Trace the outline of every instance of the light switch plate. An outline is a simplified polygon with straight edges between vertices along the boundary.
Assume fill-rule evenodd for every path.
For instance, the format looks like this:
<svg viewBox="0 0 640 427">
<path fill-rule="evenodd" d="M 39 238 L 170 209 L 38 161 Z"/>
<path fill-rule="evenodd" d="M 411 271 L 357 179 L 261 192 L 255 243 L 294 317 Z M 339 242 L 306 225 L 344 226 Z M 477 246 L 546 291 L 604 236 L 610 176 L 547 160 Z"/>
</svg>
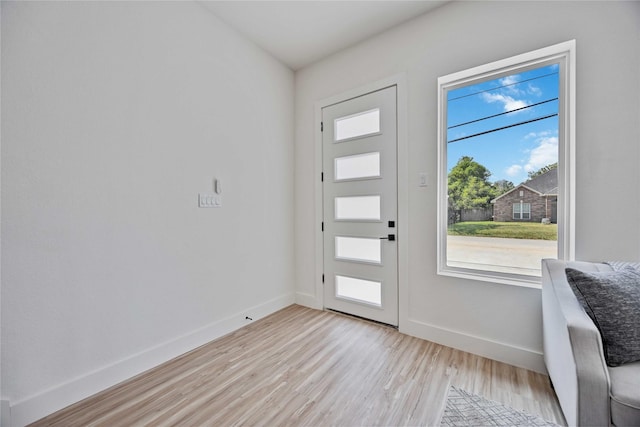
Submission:
<svg viewBox="0 0 640 427">
<path fill-rule="evenodd" d="M 205 193 L 199 193 L 198 203 L 200 208 L 215 208 L 222 207 L 222 197 L 218 194 L 211 192 Z"/>
<path fill-rule="evenodd" d="M 419 186 L 422 187 L 426 187 L 428 184 L 427 174 L 425 173 L 420 173 L 418 174 L 419 180 Z"/>
</svg>

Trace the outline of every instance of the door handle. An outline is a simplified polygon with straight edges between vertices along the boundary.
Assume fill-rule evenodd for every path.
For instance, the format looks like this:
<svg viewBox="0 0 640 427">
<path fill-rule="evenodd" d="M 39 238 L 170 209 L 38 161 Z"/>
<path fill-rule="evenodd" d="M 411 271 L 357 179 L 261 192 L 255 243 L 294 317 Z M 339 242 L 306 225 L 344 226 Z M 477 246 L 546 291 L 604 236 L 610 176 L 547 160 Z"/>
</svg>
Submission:
<svg viewBox="0 0 640 427">
<path fill-rule="evenodd" d="M 396 238 L 395 234 L 389 234 L 385 237 L 381 237 L 378 239 L 383 240 L 395 241 L 396 239 Z"/>
</svg>

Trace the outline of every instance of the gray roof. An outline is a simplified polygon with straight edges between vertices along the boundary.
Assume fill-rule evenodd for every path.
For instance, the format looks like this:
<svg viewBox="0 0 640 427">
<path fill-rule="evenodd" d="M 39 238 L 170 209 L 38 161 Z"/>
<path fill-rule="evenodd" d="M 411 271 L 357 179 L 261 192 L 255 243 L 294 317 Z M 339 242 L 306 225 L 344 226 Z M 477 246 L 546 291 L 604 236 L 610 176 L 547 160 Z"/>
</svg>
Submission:
<svg viewBox="0 0 640 427">
<path fill-rule="evenodd" d="M 535 190 L 544 195 L 558 195 L 558 172 L 557 167 L 553 169 L 522 183 L 521 185 L 524 185 L 531 189 Z"/>
</svg>

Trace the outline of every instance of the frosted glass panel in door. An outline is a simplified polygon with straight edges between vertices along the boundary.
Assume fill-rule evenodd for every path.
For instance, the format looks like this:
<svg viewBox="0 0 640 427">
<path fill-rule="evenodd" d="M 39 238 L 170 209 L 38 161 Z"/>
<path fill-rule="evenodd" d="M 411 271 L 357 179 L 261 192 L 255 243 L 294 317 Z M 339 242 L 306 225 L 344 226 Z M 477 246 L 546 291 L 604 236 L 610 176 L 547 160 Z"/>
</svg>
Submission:
<svg viewBox="0 0 640 427">
<path fill-rule="evenodd" d="M 335 276 L 336 290 L 336 297 L 340 297 L 363 302 L 381 307 L 381 283 L 379 282 L 337 275 Z"/>
<path fill-rule="evenodd" d="M 335 257 L 339 259 L 368 262 L 380 264 L 381 262 L 381 240 L 379 239 L 336 236 L 335 239 Z"/>
<path fill-rule="evenodd" d="M 381 220 L 381 201 L 380 196 L 376 195 L 377 196 L 364 196 L 342 197 L 335 197 L 335 220 Z"/>
<path fill-rule="evenodd" d="M 380 152 L 368 153 L 336 158 L 335 161 L 335 180 L 337 181 L 351 179 L 357 179 L 379 177 L 380 175 Z"/>
<path fill-rule="evenodd" d="M 335 141 L 338 142 L 348 139 L 370 135 L 380 132 L 380 109 L 373 109 L 348 116 L 335 119 L 334 123 L 335 135 Z"/>
</svg>

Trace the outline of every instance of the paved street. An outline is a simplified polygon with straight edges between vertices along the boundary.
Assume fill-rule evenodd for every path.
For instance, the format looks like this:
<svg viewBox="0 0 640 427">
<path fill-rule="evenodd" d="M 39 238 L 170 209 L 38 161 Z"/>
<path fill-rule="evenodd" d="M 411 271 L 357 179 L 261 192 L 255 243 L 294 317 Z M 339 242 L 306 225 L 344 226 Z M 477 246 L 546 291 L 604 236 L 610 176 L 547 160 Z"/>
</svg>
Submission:
<svg viewBox="0 0 640 427">
<path fill-rule="evenodd" d="M 454 236 L 448 236 L 447 244 L 448 248 L 448 264 L 452 266 L 504 272 L 535 276 L 541 276 L 541 258 L 557 258 L 557 242 L 553 241 L 484 237 Z"/>
</svg>

